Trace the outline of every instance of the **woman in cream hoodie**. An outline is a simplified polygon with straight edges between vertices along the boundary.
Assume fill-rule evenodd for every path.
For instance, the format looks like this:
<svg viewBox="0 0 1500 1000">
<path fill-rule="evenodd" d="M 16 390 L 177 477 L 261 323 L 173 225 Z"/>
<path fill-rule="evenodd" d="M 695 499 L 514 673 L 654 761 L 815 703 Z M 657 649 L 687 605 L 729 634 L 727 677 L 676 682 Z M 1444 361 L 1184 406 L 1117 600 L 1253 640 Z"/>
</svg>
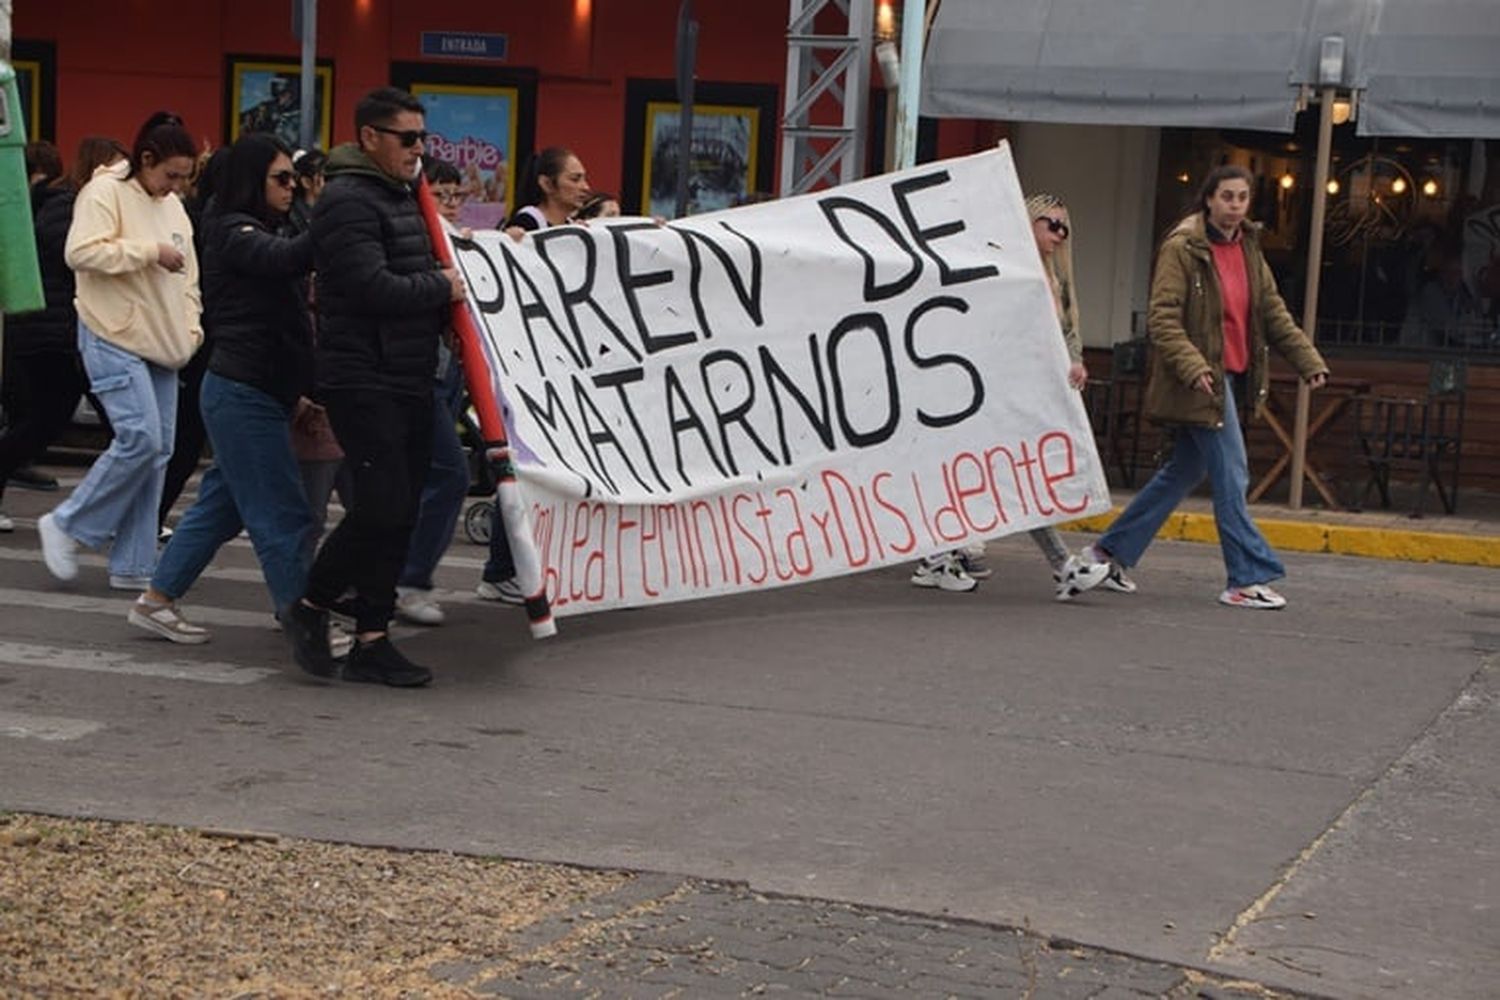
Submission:
<svg viewBox="0 0 1500 1000">
<path fill-rule="evenodd" d="M 191 173 L 196 152 L 193 140 L 177 117 L 160 111 L 142 125 L 128 161 L 98 171 L 78 195 L 65 249 L 66 261 L 76 274 L 79 348 L 92 390 L 102 403 L 114 429 L 114 439 L 70 496 L 37 524 L 47 568 L 61 580 L 77 576 L 76 546 L 109 547 L 110 585 L 117 589 L 144 590 L 156 565 L 157 509 L 174 436 L 178 369 L 185 365 L 202 342 L 197 262 L 194 255 L 191 224 L 176 194 Z"/>
</svg>

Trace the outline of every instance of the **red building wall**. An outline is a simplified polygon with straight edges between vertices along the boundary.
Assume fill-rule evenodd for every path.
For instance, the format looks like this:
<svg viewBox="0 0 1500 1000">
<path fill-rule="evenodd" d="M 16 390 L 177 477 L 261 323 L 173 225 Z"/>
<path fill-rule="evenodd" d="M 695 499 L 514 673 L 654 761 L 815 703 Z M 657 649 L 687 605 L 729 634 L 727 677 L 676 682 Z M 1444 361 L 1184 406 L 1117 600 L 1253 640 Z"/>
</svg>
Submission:
<svg viewBox="0 0 1500 1000">
<path fill-rule="evenodd" d="M 596 187 L 619 191 L 627 77 L 673 77 L 677 0 L 384 0 L 320 0 L 318 17 L 319 57 L 334 60 L 334 140 L 350 139 L 353 106 L 363 92 L 387 82 L 392 61 L 420 61 L 420 34 L 424 29 L 508 34 L 509 57 L 502 63 L 438 60 L 442 63 L 532 69 L 538 73 L 536 143 L 569 145 L 584 159 Z M 181 114 L 192 131 L 214 145 L 225 140 L 224 56 L 228 53 L 277 56 L 295 61 L 301 51 L 290 33 L 291 0 L 226 1 L 165 6 L 148 0 L 23 0 L 15 5 L 14 27 L 17 38 L 54 42 L 57 60 L 57 140 L 66 157 L 84 135 L 105 134 L 129 143 L 140 122 L 155 109 L 168 108 Z M 779 94 L 785 84 L 787 8 L 783 3 L 699 0 L 699 81 L 776 84 Z"/>
</svg>

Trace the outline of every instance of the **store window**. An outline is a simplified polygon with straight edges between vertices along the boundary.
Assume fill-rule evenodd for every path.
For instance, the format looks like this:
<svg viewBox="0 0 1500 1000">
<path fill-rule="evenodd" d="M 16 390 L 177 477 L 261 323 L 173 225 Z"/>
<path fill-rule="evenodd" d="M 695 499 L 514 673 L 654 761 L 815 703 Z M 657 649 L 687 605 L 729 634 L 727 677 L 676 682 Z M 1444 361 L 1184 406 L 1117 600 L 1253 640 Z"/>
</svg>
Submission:
<svg viewBox="0 0 1500 1000">
<path fill-rule="evenodd" d="M 1500 363 L 1500 141 L 1359 138 L 1352 123 L 1334 129 L 1319 302 L 1318 343 L 1332 350 L 1397 355 L 1457 354 Z M 1303 303 L 1316 145 L 1316 114 L 1301 114 L 1294 135 L 1223 130 L 1163 129 L 1157 204 L 1157 232 L 1162 233 L 1187 211 L 1206 171 L 1224 162 L 1246 166 L 1257 178 L 1251 216 L 1264 225 L 1263 245 L 1284 296 L 1300 318 Z"/>
</svg>

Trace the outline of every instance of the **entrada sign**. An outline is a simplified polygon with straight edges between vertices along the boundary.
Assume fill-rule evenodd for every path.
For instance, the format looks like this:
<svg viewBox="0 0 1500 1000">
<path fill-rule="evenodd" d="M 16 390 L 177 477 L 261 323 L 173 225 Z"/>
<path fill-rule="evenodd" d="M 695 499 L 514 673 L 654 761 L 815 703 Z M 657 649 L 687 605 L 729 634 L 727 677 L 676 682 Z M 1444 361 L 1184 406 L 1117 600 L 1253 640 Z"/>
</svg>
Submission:
<svg viewBox="0 0 1500 1000">
<path fill-rule="evenodd" d="M 506 58 L 508 50 L 508 36 L 504 34 L 492 34 L 460 32 L 423 31 L 421 35 L 421 51 L 424 56 L 438 57 L 501 60 Z"/>
</svg>

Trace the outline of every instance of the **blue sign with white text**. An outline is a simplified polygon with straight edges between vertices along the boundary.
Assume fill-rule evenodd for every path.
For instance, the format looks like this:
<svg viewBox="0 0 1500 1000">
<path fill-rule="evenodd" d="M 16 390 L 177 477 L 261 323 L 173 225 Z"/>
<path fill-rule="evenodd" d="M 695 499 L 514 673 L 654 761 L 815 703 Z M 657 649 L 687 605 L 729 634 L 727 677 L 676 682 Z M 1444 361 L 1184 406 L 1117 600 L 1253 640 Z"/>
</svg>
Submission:
<svg viewBox="0 0 1500 1000">
<path fill-rule="evenodd" d="M 433 32 L 421 32 L 421 51 L 424 56 L 438 57 L 501 60 L 506 59 L 508 47 L 508 36 L 504 34 L 490 34 L 463 32 Z"/>
</svg>

